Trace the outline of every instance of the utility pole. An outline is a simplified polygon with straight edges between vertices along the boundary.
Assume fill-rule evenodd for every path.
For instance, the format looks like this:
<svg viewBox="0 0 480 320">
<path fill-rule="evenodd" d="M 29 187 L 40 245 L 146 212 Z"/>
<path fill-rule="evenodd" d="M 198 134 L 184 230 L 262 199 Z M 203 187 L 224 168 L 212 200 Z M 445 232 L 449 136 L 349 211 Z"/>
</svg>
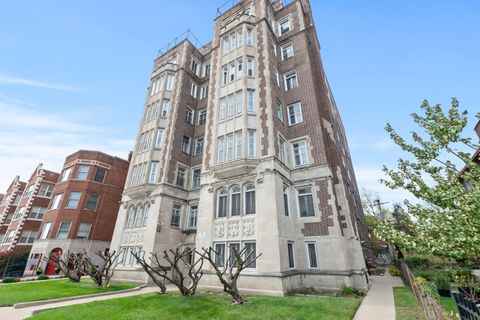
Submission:
<svg viewBox="0 0 480 320">
<path fill-rule="evenodd" d="M 383 220 L 385 220 L 385 215 L 383 211 L 382 210 L 381 205 L 383 204 L 387 204 L 390 202 L 380 202 L 380 199 L 376 199 L 375 201 L 374 199 L 374 203 L 378 206 L 379 217 Z"/>
</svg>

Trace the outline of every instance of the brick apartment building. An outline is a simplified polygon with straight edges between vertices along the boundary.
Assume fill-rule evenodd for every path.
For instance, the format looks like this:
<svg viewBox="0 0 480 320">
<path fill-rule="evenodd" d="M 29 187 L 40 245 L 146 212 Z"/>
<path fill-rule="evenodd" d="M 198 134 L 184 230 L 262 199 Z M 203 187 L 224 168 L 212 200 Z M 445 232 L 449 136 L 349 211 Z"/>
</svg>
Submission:
<svg viewBox="0 0 480 320">
<path fill-rule="evenodd" d="M 81 150 L 67 156 L 58 182 L 52 192 L 52 198 L 44 217 L 42 226 L 33 244 L 25 271 L 25 275 L 30 275 L 39 267 L 45 270 L 45 274 L 53 274 L 56 268 L 55 264 L 48 264 L 41 258 L 53 254 L 58 255 L 70 250 L 74 252 L 86 250 L 89 255 L 95 257 L 94 252 L 109 248 L 129 165 L 128 161 L 96 151 Z"/>
<path fill-rule="evenodd" d="M 5 199 L 2 227 L 0 233 L 4 234 L 0 247 L 0 254 L 25 252 L 29 252 L 39 229 L 46 209 L 49 203 L 54 186 L 60 174 L 44 169 L 40 163 L 32 174 L 27 183 L 21 182 L 17 176 L 12 183 L 7 191 L 7 196 Z"/>
<path fill-rule="evenodd" d="M 214 22 L 213 40 L 205 46 L 196 47 L 189 32 L 184 40 L 169 45 L 155 61 L 138 134 L 112 242 L 112 248 L 125 253 L 116 272 L 116 279 L 147 281 L 147 276 L 131 256 L 131 251 L 160 252 L 180 244 L 197 248 L 213 246 L 218 253 L 216 260 L 221 267 L 228 263 L 231 250 L 245 248 L 263 255 L 241 276 L 240 287 L 246 291 L 280 295 L 299 287 L 338 288 L 342 285 L 366 288 L 368 280 L 364 260 L 372 258 L 359 194 L 343 125 L 321 63 L 320 48 L 308 0 L 296 0 L 284 5 L 279 1 L 257 0 L 243 0 L 228 8 L 221 8 Z M 207 288 L 221 285 L 207 266 L 201 285 Z"/>
</svg>

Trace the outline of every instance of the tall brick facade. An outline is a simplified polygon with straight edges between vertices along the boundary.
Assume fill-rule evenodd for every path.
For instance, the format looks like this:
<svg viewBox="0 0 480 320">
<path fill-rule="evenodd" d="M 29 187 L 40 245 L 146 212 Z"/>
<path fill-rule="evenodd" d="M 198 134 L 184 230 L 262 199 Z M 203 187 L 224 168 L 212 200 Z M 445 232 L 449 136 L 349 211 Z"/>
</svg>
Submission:
<svg viewBox="0 0 480 320">
<path fill-rule="evenodd" d="M 67 156 L 61 174 L 55 187 L 51 192 L 52 198 L 44 217 L 43 222 L 32 248 L 25 272 L 26 275 L 32 274 L 38 267 L 42 267 L 47 274 L 55 272 L 55 266 L 49 266 L 42 258 L 53 253 L 57 254 L 66 252 L 68 250 L 75 252 L 86 250 L 88 254 L 95 258 L 94 252 L 109 248 L 118 211 L 128 169 L 128 161 L 96 151 L 81 150 L 71 155 Z"/>
<path fill-rule="evenodd" d="M 296 0 L 283 7 L 281 1 L 254 1 L 242 0 L 214 19 L 214 32 L 212 42 L 198 49 L 188 39 L 171 45 L 155 60 L 151 80 L 112 242 L 112 248 L 124 252 L 116 278 L 143 281 L 148 280 L 131 255 L 131 251 L 159 252 L 178 245 L 216 248 L 218 263 L 226 265 L 231 250 L 245 247 L 263 255 L 243 275 L 240 285 L 244 290 L 272 294 L 284 294 L 299 287 L 338 288 L 343 285 L 367 288 L 368 277 L 366 273 L 364 256 L 370 258 L 369 241 L 350 155 L 343 125 L 321 63 L 320 48 L 312 18 L 309 0 Z M 216 287 L 220 285 L 208 267 L 202 282 L 203 287 Z"/>
</svg>

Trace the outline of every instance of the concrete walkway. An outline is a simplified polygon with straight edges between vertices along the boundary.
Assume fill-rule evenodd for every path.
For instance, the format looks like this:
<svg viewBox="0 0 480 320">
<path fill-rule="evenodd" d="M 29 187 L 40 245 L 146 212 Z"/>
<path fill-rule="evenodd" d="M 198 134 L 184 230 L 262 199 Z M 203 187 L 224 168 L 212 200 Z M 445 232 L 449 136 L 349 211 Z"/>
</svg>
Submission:
<svg viewBox="0 0 480 320">
<path fill-rule="evenodd" d="M 138 295 L 155 292 L 159 292 L 159 288 L 155 286 L 156 287 L 146 287 L 136 291 L 132 291 L 124 293 L 120 293 L 95 297 L 90 297 L 80 298 L 73 300 L 66 301 L 35 306 L 23 308 L 16 309 L 12 307 L 0 307 L 0 319 L 5 320 L 19 320 L 27 318 L 32 315 L 36 311 L 45 310 L 68 306 L 87 303 L 91 302 L 111 299 Z M 167 291 L 175 290 L 175 288 L 171 287 L 167 287 Z"/>
<path fill-rule="evenodd" d="M 400 287 L 405 286 L 399 277 L 392 277 L 387 269 L 384 276 L 371 276 L 372 285 L 369 291 L 360 306 L 353 320 L 395 320 L 396 315 L 395 312 L 395 308 L 393 291 L 392 287 Z"/>
</svg>

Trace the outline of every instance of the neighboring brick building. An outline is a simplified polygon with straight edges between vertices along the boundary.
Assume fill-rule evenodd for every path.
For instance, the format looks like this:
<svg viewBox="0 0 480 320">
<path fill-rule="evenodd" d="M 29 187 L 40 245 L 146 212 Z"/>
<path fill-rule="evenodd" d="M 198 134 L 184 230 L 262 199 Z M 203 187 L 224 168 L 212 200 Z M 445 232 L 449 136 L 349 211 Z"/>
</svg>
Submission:
<svg viewBox="0 0 480 320">
<path fill-rule="evenodd" d="M 112 249 L 122 250 L 125 254 L 116 272 L 117 279 L 146 281 L 147 277 L 131 255 L 132 251 L 160 252 L 181 244 L 198 248 L 213 246 L 218 253 L 217 264 L 226 265 L 231 249 L 245 248 L 263 255 L 242 276 L 240 285 L 244 290 L 273 294 L 283 294 L 299 287 L 338 288 L 342 285 L 366 288 L 368 280 L 364 258 L 372 258 L 359 194 L 344 129 L 320 59 L 320 49 L 308 0 L 296 0 L 283 7 L 280 1 L 243 0 L 219 15 L 214 22 L 213 42 L 197 49 L 188 38 L 172 44 L 155 60 L 147 97 L 112 242 Z M 207 266 L 200 285 L 208 287 L 221 285 Z"/>
<path fill-rule="evenodd" d="M 18 204 L 20 202 L 26 183 L 21 181 L 19 176 L 16 176 L 8 188 L 5 195 L 0 203 L 0 255 L 7 249 L 7 246 L 1 246 L 4 242 L 6 233 L 14 214 Z"/>
<path fill-rule="evenodd" d="M 103 250 L 109 248 L 129 165 L 128 161 L 96 151 L 81 150 L 67 157 L 59 180 L 54 189 L 52 199 L 43 221 L 42 227 L 33 245 L 25 271 L 25 275 L 32 274 L 39 266 L 44 268 L 46 274 L 54 273 L 56 266 L 52 264 L 47 264 L 42 258 L 53 253 L 60 254 L 69 250 L 76 252 L 85 250 L 94 258 L 94 251 Z"/>
<path fill-rule="evenodd" d="M 12 189 L 10 197 L 10 207 L 6 207 L 6 217 L 3 221 L 4 225 L 8 225 L 0 248 L 0 254 L 4 254 L 10 252 L 29 252 L 33 242 L 40 227 L 43 216 L 50 200 L 53 188 L 60 174 L 43 169 L 42 164 L 39 164 L 31 176 L 27 183 L 21 182 L 16 178 L 7 192 L 7 196 Z M 14 189 L 18 190 L 15 193 Z"/>
</svg>

